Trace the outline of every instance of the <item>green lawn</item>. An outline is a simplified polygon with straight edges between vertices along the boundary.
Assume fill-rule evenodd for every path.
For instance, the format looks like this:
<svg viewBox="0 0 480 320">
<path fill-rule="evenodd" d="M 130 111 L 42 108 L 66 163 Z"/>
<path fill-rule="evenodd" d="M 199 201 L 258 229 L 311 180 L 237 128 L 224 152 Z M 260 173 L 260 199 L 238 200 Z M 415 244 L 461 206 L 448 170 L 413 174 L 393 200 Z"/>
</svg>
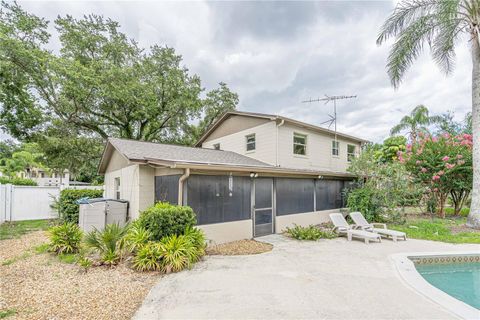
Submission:
<svg viewBox="0 0 480 320">
<path fill-rule="evenodd" d="M 41 230 L 45 230 L 52 226 L 55 222 L 55 220 L 32 220 L 28 221 L 6 222 L 0 225 L 0 240 L 10 239 L 13 238 L 17 238 L 27 233 L 34 231 Z"/>
<path fill-rule="evenodd" d="M 466 218 L 444 219 L 433 218 L 435 219 L 422 218 L 424 219 L 416 219 L 408 221 L 402 225 L 389 225 L 389 228 L 405 232 L 407 233 L 407 237 L 411 238 L 438 241 L 452 243 L 480 243 L 480 232 L 476 232 L 468 230 L 459 230 L 459 232 L 452 232 L 452 230 L 459 229 L 466 223 Z"/>
</svg>

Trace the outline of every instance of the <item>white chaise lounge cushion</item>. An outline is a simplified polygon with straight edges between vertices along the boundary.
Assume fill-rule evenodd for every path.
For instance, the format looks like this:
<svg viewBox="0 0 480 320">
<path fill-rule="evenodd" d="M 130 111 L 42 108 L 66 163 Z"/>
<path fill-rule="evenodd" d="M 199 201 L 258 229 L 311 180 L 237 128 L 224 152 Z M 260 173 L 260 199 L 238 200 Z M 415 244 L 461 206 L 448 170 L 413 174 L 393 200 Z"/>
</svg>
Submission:
<svg viewBox="0 0 480 320">
<path fill-rule="evenodd" d="M 353 221 L 355 222 L 356 226 L 364 230 L 371 231 L 382 235 L 391 237 L 395 242 L 398 238 L 402 238 L 406 241 L 406 233 L 399 231 L 387 229 L 385 224 L 380 224 L 384 226 L 384 228 L 375 228 L 374 225 L 376 224 L 371 224 L 366 220 L 361 212 L 352 212 L 349 214 Z"/>
<path fill-rule="evenodd" d="M 329 215 L 331 220 L 335 227 L 334 229 L 339 233 L 346 234 L 349 241 L 351 241 L 352 237 L 361 238 L 368 244 L 370 240 L 377 240 L 381 243 L 381 236 L 373 231 L 367 231 L 359 229 L 355 229 L 350 226 L 341 213 L 333 213 Z"/>
</svg>

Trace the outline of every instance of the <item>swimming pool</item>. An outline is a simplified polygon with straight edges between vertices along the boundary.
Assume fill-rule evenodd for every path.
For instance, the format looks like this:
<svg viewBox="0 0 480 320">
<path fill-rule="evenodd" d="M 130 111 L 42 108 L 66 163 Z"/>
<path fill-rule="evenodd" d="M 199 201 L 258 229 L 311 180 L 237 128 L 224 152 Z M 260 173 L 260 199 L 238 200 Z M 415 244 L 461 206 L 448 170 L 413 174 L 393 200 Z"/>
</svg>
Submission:
<svg viewBox="0 0 480 320">
<path fill-rule="evenodd" d="M 461 318 L 465 319 L 480 320 L 480 252 L 462 252 L 422 252 L 402 253 L 394 254 L 390 256 L 394 263 L 399 274 L 404 281 L 422 295 L 427 298 L 437 303 L 447 310 Z"/>
<path fill-rule="evenodd" d="M 461 262 L 463 263 L 416 264 L 415 266 L 417 270 L 427 282 L 453 297 L 468 304 L 473 307 L 480 309 L 480 262 Z"/>
</svg>

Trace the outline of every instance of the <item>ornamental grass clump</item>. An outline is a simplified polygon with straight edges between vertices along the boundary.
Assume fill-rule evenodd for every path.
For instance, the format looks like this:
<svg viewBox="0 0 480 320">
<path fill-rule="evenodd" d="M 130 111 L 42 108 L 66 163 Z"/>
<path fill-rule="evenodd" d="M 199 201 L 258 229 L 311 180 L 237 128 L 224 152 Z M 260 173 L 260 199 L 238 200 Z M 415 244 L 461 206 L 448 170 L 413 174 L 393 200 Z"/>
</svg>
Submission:
<svg viewBox="0 0 480 320">
<path fill-rule="evenodd" d="M 79 252 L 80 247 L 83 234 L 77 224 L 71 223 L 65 223 L 60 225 L 52 227 L 48 230 L 50 241 L 49 246 L 49 250 L 57 254 L 73 254 Z"/>
</svg>

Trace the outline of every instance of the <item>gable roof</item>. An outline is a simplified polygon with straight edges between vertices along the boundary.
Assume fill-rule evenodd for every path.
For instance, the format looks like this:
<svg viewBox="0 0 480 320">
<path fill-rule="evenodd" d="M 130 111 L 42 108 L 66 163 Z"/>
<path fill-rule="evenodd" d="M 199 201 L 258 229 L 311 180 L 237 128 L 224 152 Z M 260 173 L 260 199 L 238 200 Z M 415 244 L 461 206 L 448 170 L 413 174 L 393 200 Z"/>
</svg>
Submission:
<svg viewBox="0 0 480 320">
<path fill-rule="evenodd" d="M 233 115 L 237 115 L 242 116 L 260 118 L 267 119 L 273 121 L 279 120 L 312 130 L 314 131 L 331 135 L 335 135 L 335 131 L 318 126 L 313 125 L 286 117 L 277 115 L 259 113 L 239 111 L 230 111 L 223 114 L 217 121 L 213 123 L 210 127 L 200 138 L 195 145 L 197 147 L 201 146 L 204 141 L 228 118 Z M 337 132 L 337 136 L 362 143 L 368 142 L 368 140 L 350 135 Z"/>
<path fill-rule="evenodd" d="M 114 149 L 129 161 L 136 162 L 162 161 L 172 163 L 188 163 L 222 165 L 252 167 L 270 167 L 271 165 L 249 157 L 244 156 L 234 152 L 228 151 L 200 148 L 149 142 L 134 140 L 113 138 L 109 138 L 100 162 L 99 169 L 99 173 L 104 173 L 107 167 L 110 158 Z"/>
</svg>

